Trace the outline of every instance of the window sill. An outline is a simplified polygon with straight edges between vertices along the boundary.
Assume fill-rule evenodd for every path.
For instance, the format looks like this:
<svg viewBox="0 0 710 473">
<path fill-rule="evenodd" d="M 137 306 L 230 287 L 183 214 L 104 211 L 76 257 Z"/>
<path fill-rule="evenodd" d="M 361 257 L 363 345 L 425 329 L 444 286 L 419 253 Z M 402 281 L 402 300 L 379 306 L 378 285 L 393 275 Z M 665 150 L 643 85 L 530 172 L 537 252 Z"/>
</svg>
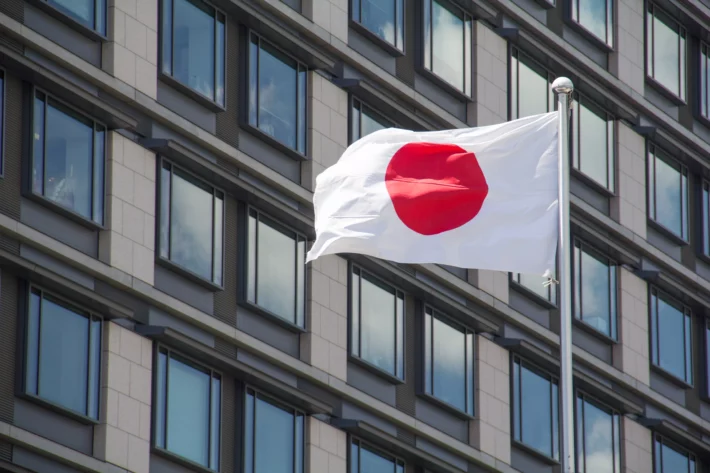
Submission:
<svg viewBox="0 0 710 473">
<path fill-rule="evenodd" d="M 615 345 L 619 343 L 618 341 L 610 336 L 603 333 L 584 321 L 573 316 L 572 320 L 575 325 L 589 334 L 597 338 L 612 345 Z"/>
<path fill-rule="evenodd" d="M 686 100 L 680 97 L 670 90 L 665 86 L 651 77 L 647 75 L 646 78 L 646 83 L 651 86 L 665 97 L 675 104 L 677 106 L 682 106 L 687 105 Z"/>
<path fill-rule="evenodd" d="M 160 80 L 181 92 L 210 110 L 211 111 L 217 113 L 226 112 L 226 107 L 220 105 L 216 102 L 196 91 L 189 86 L 171 76 L 159 70 L 159 76 Z"/>
<path fill-rule="evenodd" d="M 156 261 L 162 266 L 177 273 L 193 282 L 202 286 L 211 291 L 216 292 L 224 290 L 223 287 L 205 279 L 186 268 L 175 263 L 159 255 L 158 251 L 156 251 Z"/>
<path fill-rule="evenodd" d="M 429 70 L 424 67 L 420 66 L 418 70 L 424 77 L 432 81 L 446 92 L 455 97 L 463 101 L 468 102 L 473 102 L 473 98 L 457 88 L 441 77 L 434 72 Z M 472 88 L 473 86 L 473 80 L 472 82 Z"/>
<path fill-rule="evenodd" d="M 511 287 L 522 294 L 529 298 L 534 302 L 540 305 L 549 310 L 557 309 L 557 304 L 550 301 L 542 297 L 538 294 L 521 284 L 517 282 L 511 278 L 510 283 Z"/>
<path fill-rule="evenodd" d="M 32 191 L 28 191 L 23 194 L 32 200 L 62 216 L 91 230 L 96 231 L 106 230 L 106 227 L 75 212 L 43 196 Z M 105 208 L 104 210 L 104 216 L 105 214 Z"/>
<path fill-rule="evenodd" d="M 653 220 L 652 218 L 648 217 L 647 221 L 650 226 L 659 232 L 665 237 L 671 240 L 680 246 L 685 246 L 689 244 L 689 242 L 685 240 L 663 225 Z"/>
<path fill-rule="evenodd" d="M 700 106 L 698 106 L 696 112 L 696 117 L 699 122 L 704 126 L 707 128 L 710 128 L 710 116 L 707 117 L 703 115 L 700 109 Z"/>
<path fill-rule="evenodd" d="M 152 442 L 150 451 L 168 460 L 179 464 L 188 468 L 193 471 L 197 471 L 207 473 L 215 473 L 216 470 L 211 469 L 181 456 L 164 449 L 156 446 Z"/>
<path fill-rule="evenodd" d="M 522 450 L 527 453 L 532 455 L 546 463 L 546 464 L 555 466 L 560 464 L 559 460 L 557 460 L 540 451 L 521 442 L 522 441 L 515 440 L 511 438 L 511 445 Z"/>
<path fill-rule="evenodd" d="M 396 376 L 386 372 L 369 362 L 349 352 L 348 356 L 349 360 L 358 365 L 366 369 L 376 375 L 396 385 L 403 384 L 405 383 L 405 380 L 397 377 Z"/>
<path fill-rule="evenodd" d="M 459 408 L 439 399 L 433 395 L 425 392 L 417 392 L 417 395 L 422 398 L 462 419 L 463 420 L 472 420 L 476 419 L 475 415 L 467 413 Z"/>
<path fill-rule="evenodd" d="M 651 362 L 650 366 L 653 371 L 662 376 L 666 379 L 683 388 L 684 389 L 693 389 L 694 387 L 693 385 L 685 381 L 673 374 L 663 368 L 656 365 Z"/>
<path fill-rule="evenodd" d="M 405 52 L 399 49 L 395 46 L 371 31 L 368 28 L 354 20 L 350 19 L 349 25 L 357 32 L 362 35 L 375 44 L 385 50 L 394 57 L 400 57 L 405 55 Z"/>
<path fill-rule="evenodd" d="M 602 39 L 588 29 L 583 25 L 575 20 L 568 14 L 566 19 L 566 23 L 586 39 L 605 52 L 610 53 L 615 51 L 614 47 L 608 44 Z"/>
<path fill-rule="evenodd" d="M 276 324 L 288 330 L 297 334 L 306 333 L 306 327 L 301 327 L 265 309 L 260 306 L 245 299 L 239 300 L 239 305 L 249 309 L 267 318 Z"/>
<path fill-rule="evenodd" d="M 614 191 L 609 189 L 602 184 L 592 178 L 584 173 L 580 170 L 576 169 L 573 165 L 570 165 L 570 171 L 572 176 L 578 179 L 593 190 L 603 195 L 604 197 L 611 198 L 615 197 L 616 195 Z"/>
<path fill-rule="evenodd" d="M 24 392 L 22 393 L 18 393 L 18 397 L 22 398 L 28 401 L 50 410 L 56 413 L 70 418 L 86 425 L 98 425 L 100 422 L 96 419 L 90 417 L 37 396 L 29 393 Z"/>
<path fill-rule="evenodd" d="M 286 145 L 277 139 L 259 129 L 259 128 L 245 121 L 242 125 L 243 128 L 254 136 L 298 161 L 307 161 L 309 160 L 308 156 L 302 154 L 296 150 Z"/>
<path fill-rule="evenodd" d="M 44 11 L 70 28 L 96 42 L 104 43 L 109 41 L 108 36 L 100 33 L 82 24 L 70 16 L 49 4 L 49 3 L 43 0 L 30 0 L 31 3 Z M 106 19 L 108 24 L 108 14 Z"/>
</svg>

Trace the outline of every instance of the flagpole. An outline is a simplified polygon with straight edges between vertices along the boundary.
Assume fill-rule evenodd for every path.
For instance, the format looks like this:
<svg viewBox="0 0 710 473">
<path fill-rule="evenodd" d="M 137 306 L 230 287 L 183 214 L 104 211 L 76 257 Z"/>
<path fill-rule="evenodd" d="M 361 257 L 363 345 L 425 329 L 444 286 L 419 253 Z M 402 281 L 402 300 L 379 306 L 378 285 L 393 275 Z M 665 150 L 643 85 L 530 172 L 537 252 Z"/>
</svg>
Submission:
<svg viewBox="0 0 710 473">
<path fill-rule="evenodd" d="M 561 405 L 561 473 L 575 473 L 574 414 L 574 404 L 572 358 L 572 321 L 570 244 L 569 203 L 569 144 L 570 100 L 574 87 L 572 81 L 565 77 L 559 77 L 553 82 L 551 89 L 558 94 L 559 126 L 559 143 L 558 190 L 559 228 L 558 251 L 560 302 L 560 365 Z"/>
</svg>

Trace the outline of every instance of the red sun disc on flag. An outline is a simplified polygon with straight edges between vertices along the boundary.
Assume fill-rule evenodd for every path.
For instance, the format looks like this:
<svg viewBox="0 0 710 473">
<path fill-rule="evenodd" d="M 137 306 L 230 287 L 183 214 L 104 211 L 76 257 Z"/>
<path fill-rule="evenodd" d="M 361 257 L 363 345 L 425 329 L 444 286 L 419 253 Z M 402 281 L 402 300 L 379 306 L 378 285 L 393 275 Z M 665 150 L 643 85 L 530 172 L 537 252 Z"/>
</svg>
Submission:
<svg viewBox="0 0 710 473">
<path fill-rule="evenodd" d="M 456 229 L 473 219 L 479 212 L 488 194 L 488 185 L 474 153 L 452 144 L 423 143 L 409 143 L 401 147 L 392 157 L 387 168 L 385 178 L 386 186 L 398 217 L 410 229 L 423 235 L 433 235 Z"/>
</svg>

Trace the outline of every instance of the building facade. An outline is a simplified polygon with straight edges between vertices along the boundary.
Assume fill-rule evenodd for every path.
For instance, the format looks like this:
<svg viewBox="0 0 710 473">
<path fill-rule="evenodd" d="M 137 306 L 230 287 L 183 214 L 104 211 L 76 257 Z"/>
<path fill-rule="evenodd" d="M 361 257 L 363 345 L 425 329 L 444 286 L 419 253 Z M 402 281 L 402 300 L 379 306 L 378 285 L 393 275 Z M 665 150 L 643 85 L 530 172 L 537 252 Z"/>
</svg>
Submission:
<svg viewBox="0 0 710 473">
<path fill-rule="evenodd" d="M 305 254 L 314 237 L 312 193 L 317 175 L 335 162 L 350 142 L 384 126 L 428 130 L 487 125 L 556 109 L 549 85 L 556 76 L 569 76 L 575 84 L 571 138 L 571 197 L 576 468 L 579 473 L 710 473 L 710 31 L 710 1 L 699 0 L 0 0 L 0 471 L 15 473 L 174 473 L 215 471 L 222 473 L 539 473 L 560 471 L 558 289 L 536 276 L 428 265 L 401 265 L 355 255 L 329 256 L 305 266 Z"/>
</svg>

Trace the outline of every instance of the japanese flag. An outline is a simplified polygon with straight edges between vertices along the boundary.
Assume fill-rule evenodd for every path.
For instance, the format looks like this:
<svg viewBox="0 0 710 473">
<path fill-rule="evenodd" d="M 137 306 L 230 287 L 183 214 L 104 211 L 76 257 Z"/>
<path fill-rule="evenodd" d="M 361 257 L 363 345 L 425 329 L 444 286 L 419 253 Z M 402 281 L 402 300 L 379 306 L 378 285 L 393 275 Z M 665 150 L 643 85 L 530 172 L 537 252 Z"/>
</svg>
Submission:
<svg viewBox="0 0 710 473">
<path fill-rule="evenodd" d="M 357 253 L 402 263 L 436 263 L 459 267 L 543 274 L 554 269 L 558 230 L 558 112 L 551 112 L 492 126 L 431 132 L 416 132 L 398 129 L 380 130 L 357 141 L 346 150 L 337 163 L 318 176 L 314 196 L 316 240 L 307 257 L 308 262 L 323 255 L 339 253 Z"/>
</svg>

